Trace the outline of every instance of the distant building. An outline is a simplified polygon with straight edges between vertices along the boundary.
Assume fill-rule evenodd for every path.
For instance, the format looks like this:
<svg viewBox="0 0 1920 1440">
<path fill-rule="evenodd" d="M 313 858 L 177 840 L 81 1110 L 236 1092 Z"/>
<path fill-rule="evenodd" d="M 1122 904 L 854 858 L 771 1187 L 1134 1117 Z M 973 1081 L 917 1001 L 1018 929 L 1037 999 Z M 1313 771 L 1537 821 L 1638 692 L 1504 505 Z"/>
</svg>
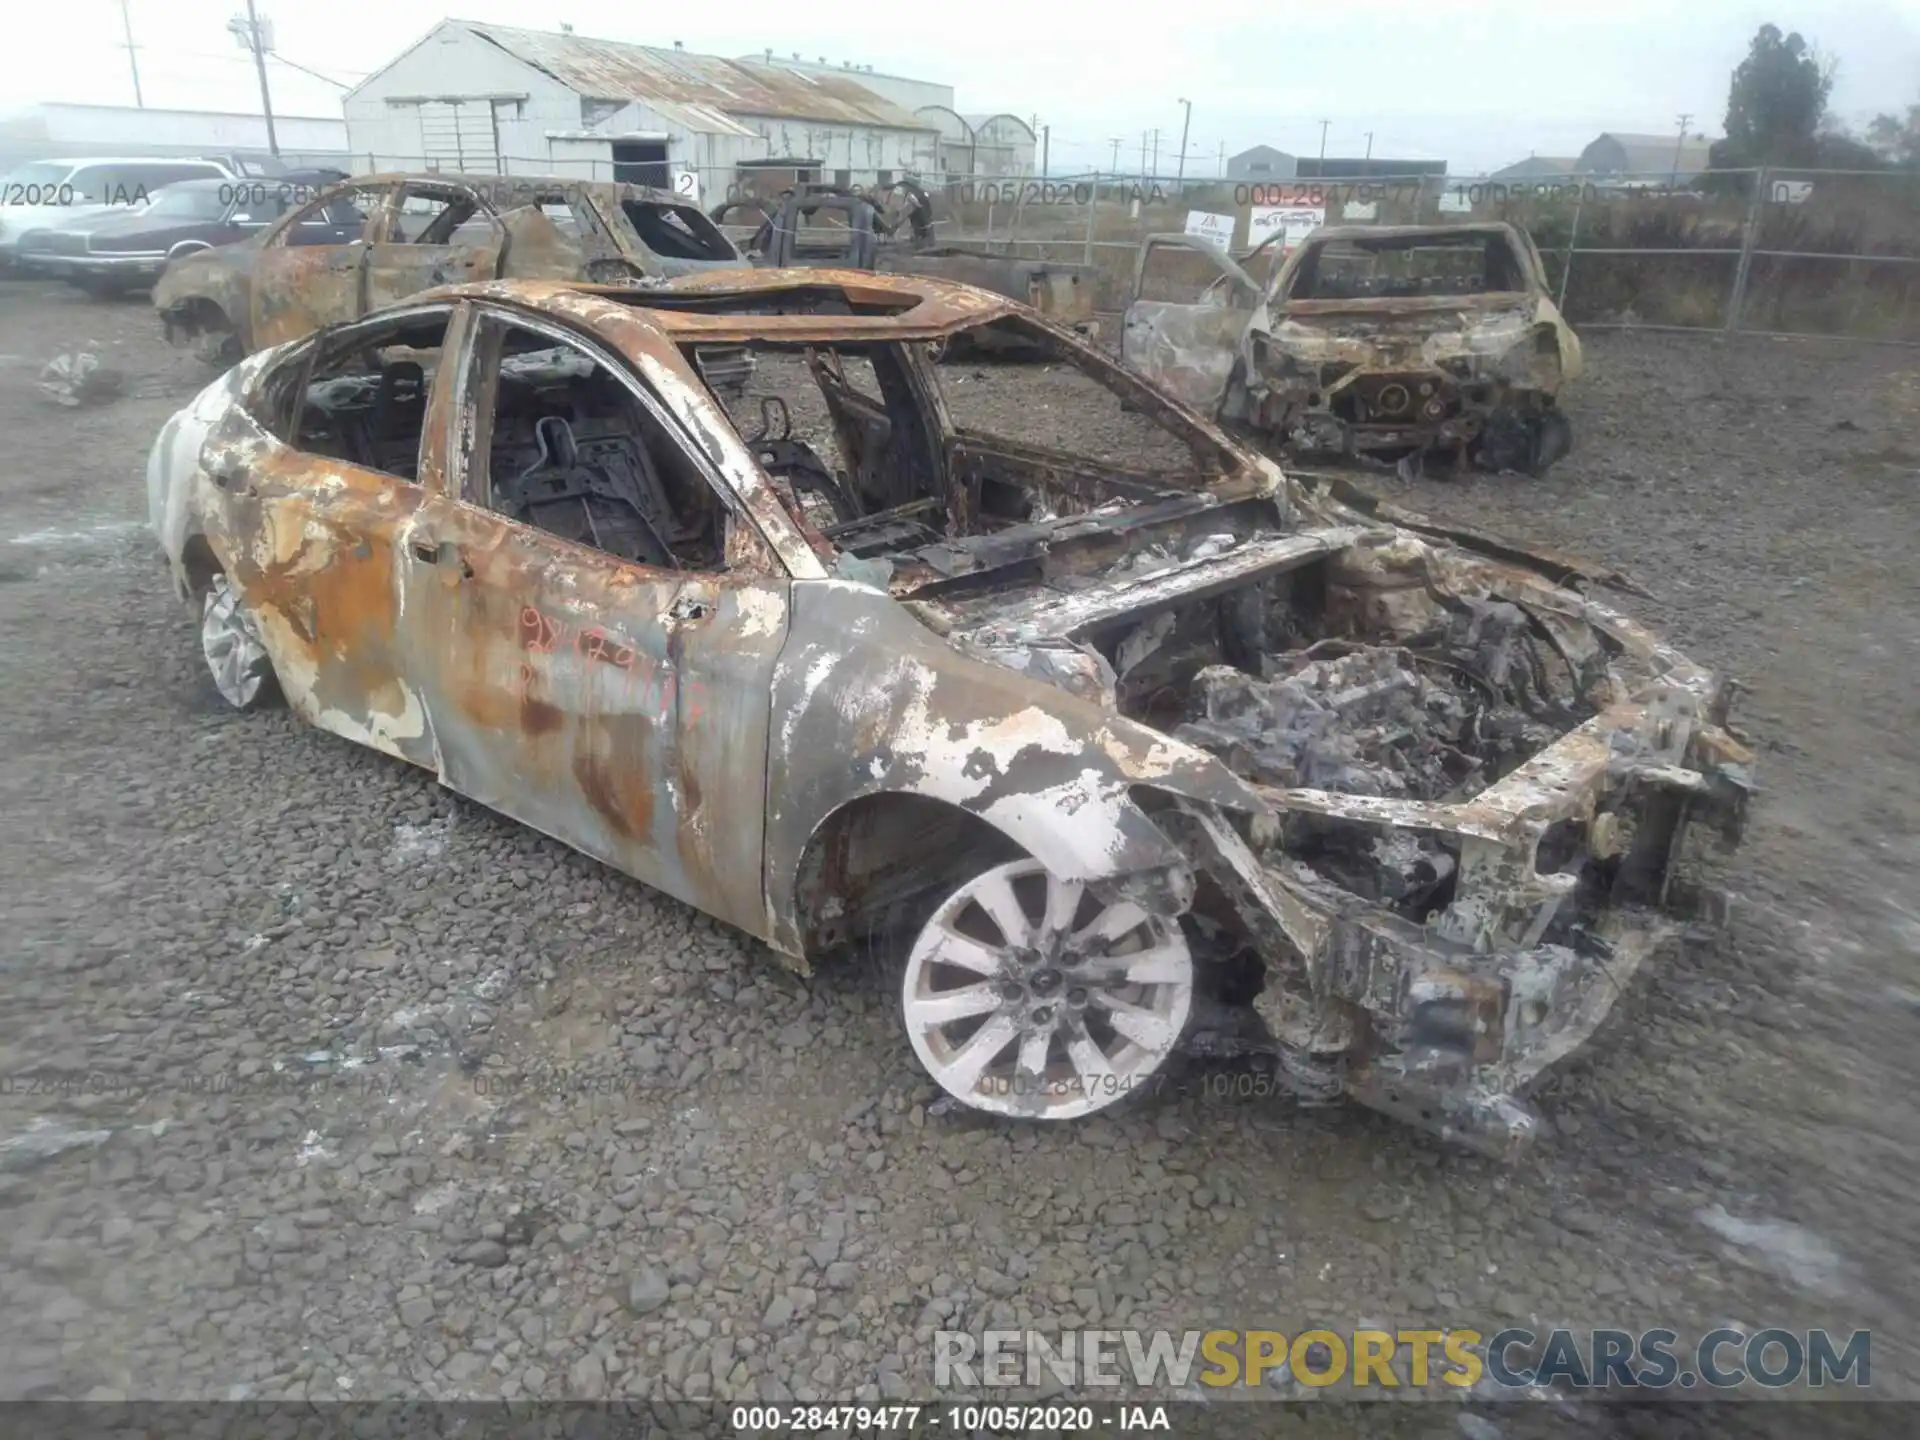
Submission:
<svg viewBox="0 0 1920 1440">
<path fill-rule="evenodd" d="M 1506 182 L 1537 180 L 1574 174 L 1577 162 L 1575 157 L 1552 157 L 1531 156 L 1495 171 L 1487 178 L 1493 181 Z"/>
<path fill-rule="evenodd" d="M 774 166 L 827 182 L 872 185 L 936 165 L 940 128 L 869 86 L 852 69 L 733 59 L 666 48 L 449 19 L 346 93 L 343 104 L 352 151 L 376 168 L 432 168 L 487 173 L 553 173 L 679 187 L 710 203 L 741 167 Z"/>
<path fill-rule="evenodd" d="M 1446 176 L 1447 161 L 1398 159 L 1374 157 L 1358 158 L 1317 158 L 1301 157 L 1297 162 L 1297 177 L 1325 179 L 1375 179 L 1420 176 Z"/>
<path fill-rule="evenodd" d="M 38 159 L 108 155 L 116 157 L 189 156 L 264 158 L 271 154 L 264 117 L 255 114 L 80 104 L 52 103 L 35 105 L 0 122 L 0 173 Z M 339 117 L 275 116 L 275 132 L 285 164 L 350 168 L 347 126 Z"/>
<path fill-rule="evenodd" d="M 1267 145 L 1257 145 L 1227 158 L 1227 178 L 1235 180 L 1292 179 L 1296 173 L 1296 156 Z"/>
<path fill-rule="evenodd" d="M 1652 135 L 1607 132 L 1600 135 L 1584 149 L 1575 163 L 1576 174 L 1598 177 L 1640 177 L 1652 181 L 1667 177 L 1687 184 L 1708 168 L 1711 141 L 1704 136 Z"/>
</svg>

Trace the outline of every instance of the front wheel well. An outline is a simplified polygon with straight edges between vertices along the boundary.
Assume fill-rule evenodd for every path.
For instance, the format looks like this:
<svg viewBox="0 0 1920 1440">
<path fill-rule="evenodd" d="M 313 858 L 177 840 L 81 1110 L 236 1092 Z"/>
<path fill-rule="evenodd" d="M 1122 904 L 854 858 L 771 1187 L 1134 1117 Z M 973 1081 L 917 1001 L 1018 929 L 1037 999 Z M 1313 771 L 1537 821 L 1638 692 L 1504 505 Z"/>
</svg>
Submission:
<svg viewBox="0 0 1920 1440">
<path fill-rule="evenodd" d="M 862 945 L 886 945 L 904 935 L 908 941 L 932 907 L 983 868 L 1027 854 L 1008 835 L 966 809 L 923 796 L 888 791 L 860 797 L 836 810 L 814 830 L 796 870 L 794 913 L 804 952 L 809 959 Z"/>
</svg>

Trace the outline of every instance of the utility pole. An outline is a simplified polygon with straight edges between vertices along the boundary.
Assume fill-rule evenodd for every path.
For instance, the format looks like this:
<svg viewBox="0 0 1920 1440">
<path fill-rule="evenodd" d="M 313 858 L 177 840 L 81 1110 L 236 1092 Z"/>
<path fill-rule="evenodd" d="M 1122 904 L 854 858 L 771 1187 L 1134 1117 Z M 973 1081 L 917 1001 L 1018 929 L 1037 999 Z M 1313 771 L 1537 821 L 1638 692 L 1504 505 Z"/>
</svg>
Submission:
<svg viewBox="0 0 1920 1440">
<path fill-rule="evenodd" d="M 1041 174 L 1043 178 L 1050 175 L 1049 151 L 1050 131 L 1050 124 L 1040 126 L 1041 134 Z"/>
<path fill-rule="evenodd" d="M 1320 142 L 1319 159 L 1323 162 L 1325 158 L 1327 133 L 1330 125 L 1330 120 L 1324 118 L 1320 123 L 1322 133 Z"/>
<path fill-rule="evenodd" d="M 1225 142 L 1219 142 L 1216 178 L 1226 178 L 1226 165 Z"/>
<path fill-rule="evenodd" d="M 247 15 L 245 21 L 235 16 L 227 26 L 253 54 L 259 81 L 270 151 L 276 159 L 280 156 L 271 105 L 267 73 L 265 67 L 265 53 L 269 47 L 262 33 L 262 26 L 256 12 L 254 0 L 247 0 Z"/>
<path fill-rule="evenodd" d="M 128 8 L 128 0 L 120 0 L 125 38 L 125 47 L 128 51 L 137 108 L 145 108 L 138 73 L 136 51 L 131 30 Z"/>
<path fill-rule="evenodd" d="M 1191 101 L 1181 97 L 1179 101 L 1185 108 L 1183 122 L 1177 178 L 1177 187 L 1183 190 L 1185 161 L 1187 148 L 1192 106 Z"/>
<path fill-rule="evenodd" d="M 1148 131 L 1143 131 L 1141 140 L 1140 161 L 1140 177 L 1143 181 L 1146 177 L 1148 136 Z"/>
<path fill-rule="evenodd" d="M 1119 138 L 1111 138 L 1112 151 L 1111 168 L 1117 176 L 1118 170 L 1118 150 L 1123 141 Z"/>
<path fill-rule="evenodd" d="M 1366 145 L 1365 158 L 1370 160 L 1371 156 L 1371 152 L 1374 136 L 1374 132 L 1370 131 L 1366 133 Z"/>
<path fill-rule="evenodd" d="M 1152 179 L 1157 178 L 1159 145 L 1160 141 L 1160 129 L 1156 126 L 1152 131 L 1152 169 L 1147 178 Z"/>
<path fill-rule="evenodd" d="M 1678 132 L 1670 177 L 1670 188 L 1677 188 L 1677 173 L 1682 149 L 1686 138 L 1687 128 L 1693 118 L 1690 113 L 1682 113 L 1678 118 Z"/>
</svg>

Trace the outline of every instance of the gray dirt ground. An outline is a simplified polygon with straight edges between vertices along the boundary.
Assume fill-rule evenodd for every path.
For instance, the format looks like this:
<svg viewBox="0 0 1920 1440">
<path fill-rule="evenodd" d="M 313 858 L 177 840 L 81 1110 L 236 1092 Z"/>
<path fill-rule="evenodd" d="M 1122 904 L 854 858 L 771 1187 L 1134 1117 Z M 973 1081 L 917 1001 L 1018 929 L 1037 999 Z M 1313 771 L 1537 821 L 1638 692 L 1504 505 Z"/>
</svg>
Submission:
<svg viewBox="0 0 1920 1440">
<path fill-rule="evenodd" d="M 440 791 L 431 777 L 273 714 L 228 714 L 205 683 L 191 620 L 170 601 L 144 520 L 143 461 L 154 431 L 205 377 L 162 345 L 143 301 L 100 306 L 55 287 L 0 282 L 0 855 L 6 939 L 0 973 L 0 1391 L 9 1396 L 536 1396 L 909 1397 L 927 1394 L 934 1328 L 1434 1325 L 1872 1325 L 1875 1390 L 1916 1394 L 1920 1281 L 1913 1237 L 1920 1004 L 1920 739 L 1915 706 L 1920 365 L 1913 352 L 1762 340 L 1589 335 L 1590 376 L 1571 401 L 1579 449 L 1549 480 L 1387 481 L 1395 499 L 1620 564 L 1661 598 L 1634 608 L 1753 687 L 1738 711 L 1762 750 L 1764 791 L 1747 844 L 1718 877 L 1742 897 L 1730 933 L 1649 975 L 1540 1100 L 1558 1135 L 1518 1169 L 1456 1156 L 1370 1113 L 1228 1096 L 1238 1071 L 1198 1071 L 1126 1116 L 1055 1130 L 936 1114 L 876 974 L 843 966 L 802 984 L 748 943 L 614 873 Z M 84 342 L 127 371 L 129 393 L 104 407 L 58 409 L 34 388 L 40 362 Z M 968 401 L 1013 427 L 1056 392 L 1045 374 L 964 365 Z"/>
</svg>

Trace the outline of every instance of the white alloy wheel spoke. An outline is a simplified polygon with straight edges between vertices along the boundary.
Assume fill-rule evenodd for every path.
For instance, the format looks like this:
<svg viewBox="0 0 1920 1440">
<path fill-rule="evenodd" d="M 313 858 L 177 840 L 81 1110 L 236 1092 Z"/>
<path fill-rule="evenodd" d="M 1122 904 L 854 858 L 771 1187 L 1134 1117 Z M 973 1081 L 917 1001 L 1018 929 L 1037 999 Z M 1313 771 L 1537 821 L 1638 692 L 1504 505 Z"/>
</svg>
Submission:
<svg viewBox="0 0 1920 1440">
<path fill-rule="evenodd" d="M 1183 945 L 1160 945 L 1152 948 L 1127 954 L 1096 957 L 1086 962 L 1080 970 L 1093 984 L 1131 983 L 1136 984 L 1177 984 L 1188 980 L 1191 972 L 1190 956 Z"/>
<path fill-rule="evenodd" d="M 1009 879 L 1003 875 L 991 872 L 975 883 L 974 898 L 993 920 L 1002 933 L 1004 943 L 1009 947 L 1023 945 L 1031 937 L 1032 923 L 1022 908 Z"/>
<path fill-rule="evenodd" d="M 1164 1016 L 1151 1009 L 1120 1000 L 1108 994 L 1095 992 L 1093 1002 L 1104 1010 L 1117 1033 L 1151 1052 L 1170 1047 L 1177 1033 Z"/>
<path fill-rule="evenodd" d="M 1003 1003 L 1002 997 L 991 984 L 983 983 L 911 998 L 907 1003 L 909 1017 L 920 1029 L 929 1029 L 994 1011 Z"/>
<path fill-rule="evenodd" d="M 1116 1077 L 1107 1057 L 1097 1044 L 1083 1030 L 1067 1040 L 1068 1054 L 1087 1094 L 1097 1096 L 1111 1089 Z"/>
<path fill-rule="evenodd" d="M 1085 883 L 1074 881 L 1062 881 L 1049 877 L 1048 884 L 1046 911 L 1042 924 L 1043 933 L 1048 936 L 1068 933 L 1085 894 Z"/>
<path fill-rule="evenodd" d="M 1052 1034 L 1051 1027 L 1031 1030 L 1022 1037 L 1017 1062 L 1017 1073 L 1024 1077 L 1036 1077 L 1045 1075 Z"/>
<path fill-rule="evenodd" d="M 1122 900 L 1108 907 L 1073 938 L 1084 944 L 1110 944 L 1129 934 L 1147 921 L 1149 917 L 1141 907 L 1131 902 Z"/>
<path fill-rule="evenodd" d="M 1002 1015 L 996 1015 L 985 1022 L 961 1047 L 953 1056 L 946 1078 L 963 1094 L 972 1090 L 990 1063 L 1002 1053 L 1018 1032 L 1014 1020 Z"/>
<path fill-rule="evenodd" d="M 989 946 L 935 922 L 938 927 L 937 938 L 930 958 L 937 963 L 964 969 L 987 976 L 998 975 L 1006 959 L 1002 950 Z"/>
</svg>

